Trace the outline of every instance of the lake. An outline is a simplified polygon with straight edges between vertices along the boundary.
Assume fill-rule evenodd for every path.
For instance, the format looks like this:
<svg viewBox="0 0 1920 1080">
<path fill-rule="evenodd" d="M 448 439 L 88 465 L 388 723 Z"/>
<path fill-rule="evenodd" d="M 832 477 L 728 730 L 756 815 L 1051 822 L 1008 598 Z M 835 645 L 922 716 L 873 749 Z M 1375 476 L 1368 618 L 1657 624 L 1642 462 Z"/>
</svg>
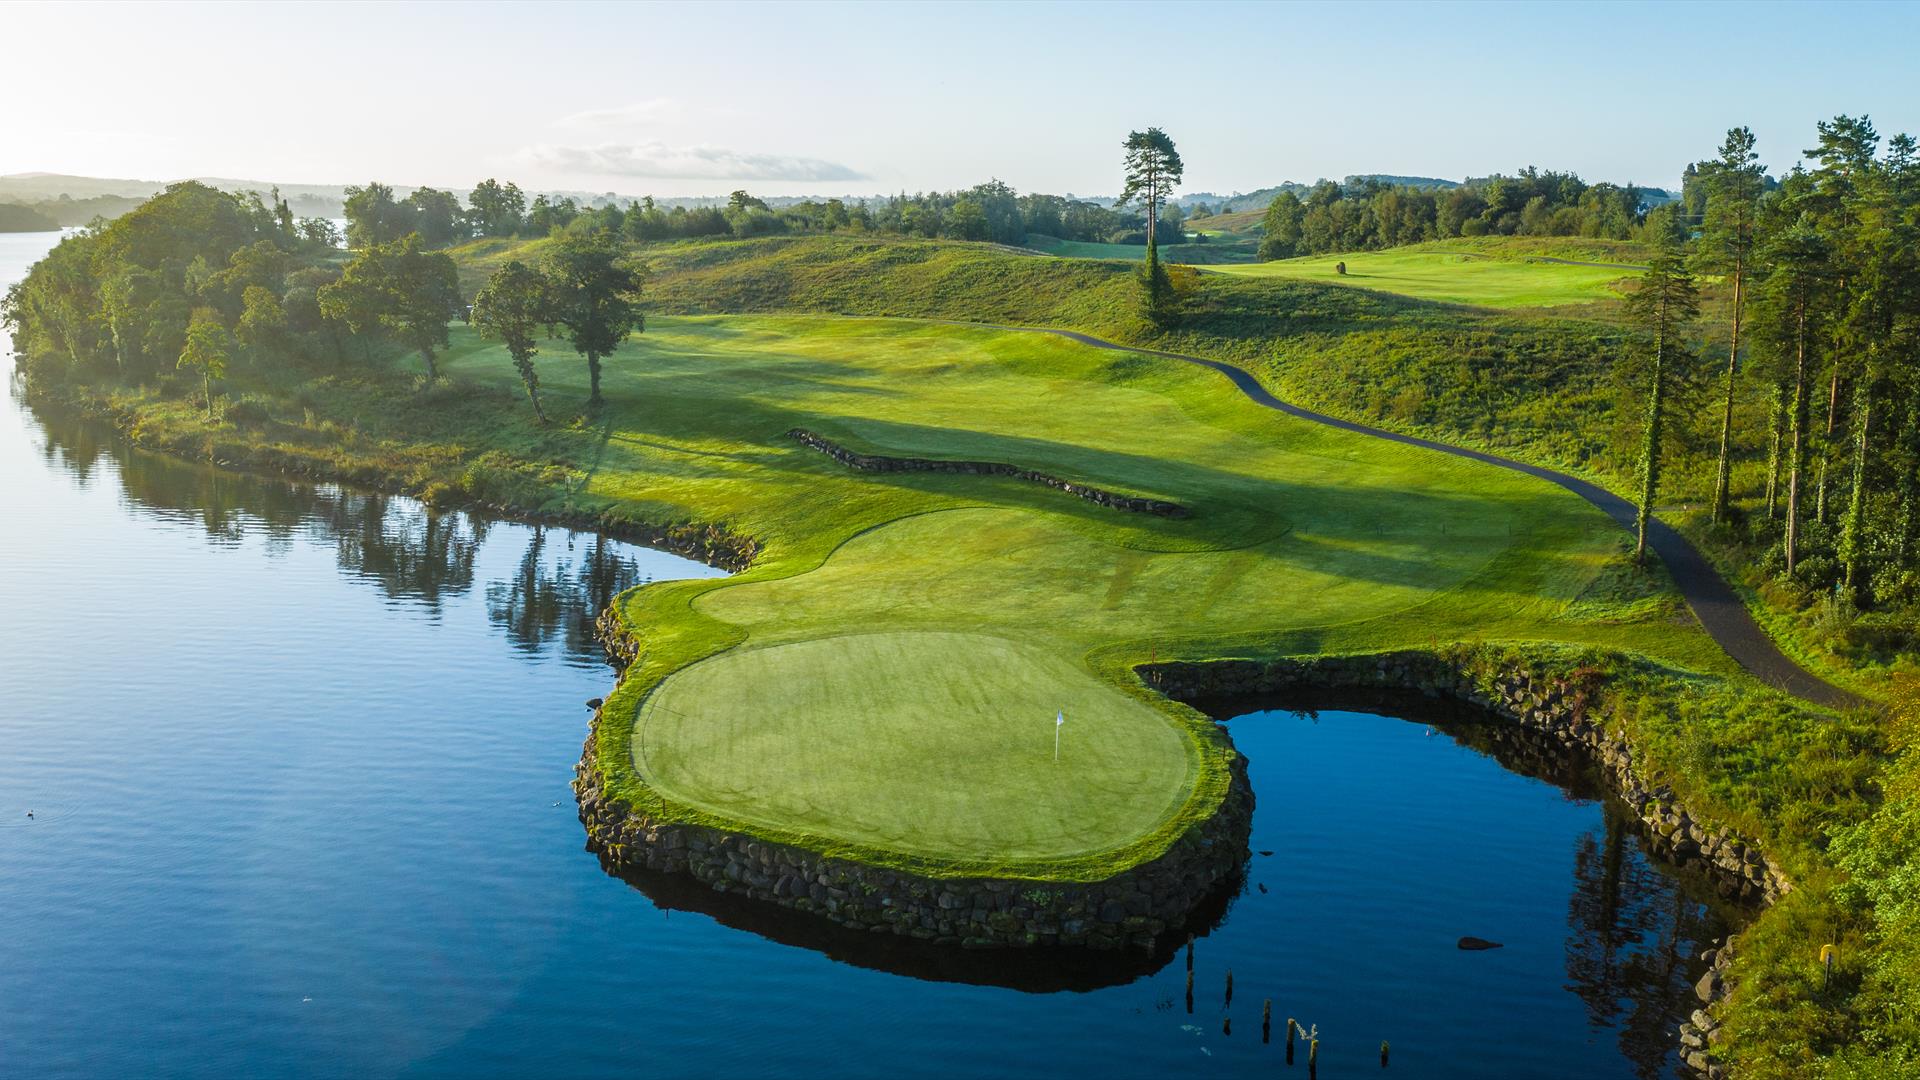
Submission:
<svg viewBox="0 0 1920 1080">
<path fill-rule="evenodd" d="M 130 450 L 99 424 L 29 410 L 11 379 L 0 419 L 0 1073 L 10 1076 L 575 1076 L 1278 1075 L 1285 1017 L 1318 1027 L 1324 1077 L 1377 1073 L 1380 1041 L 1391 1041 L 1393 1076 L 1657 1077 L 1674 1074 L 1675 1025 L 1690 1011 L 1699 950 L 1726 927 L 1704 892 L 1649 863 L 1630 826 L 1576 763 L 1525 764 L 1481 727 L 1397 709 L 1412 721 L 1346 708 L 1242 710 L 1227 723 L 1250 760 L 1257 805 L 1247 880 L 1199 941 L 1191 1012 L 1180 954 L 967 953 L 863 934 L 719 895 L 682 880 L 609 877 L 585 847 L 569 784 L 595 698 L 613 681 L 591 637 L 592 615 L 617 591 L 643 581 L 717 573 L 685 559 L 573 531 L 432 511 L 408 499 L 220 471 Z M 0 289 L 19 276 L 53 236 L 0 235 Z M 1456 949 L 1463 934 L 1504 942 L 1490 953 Z M 1260 1003 L 1271 998 L 1277 1032 L 1262 1045 Z"/>
</svg>

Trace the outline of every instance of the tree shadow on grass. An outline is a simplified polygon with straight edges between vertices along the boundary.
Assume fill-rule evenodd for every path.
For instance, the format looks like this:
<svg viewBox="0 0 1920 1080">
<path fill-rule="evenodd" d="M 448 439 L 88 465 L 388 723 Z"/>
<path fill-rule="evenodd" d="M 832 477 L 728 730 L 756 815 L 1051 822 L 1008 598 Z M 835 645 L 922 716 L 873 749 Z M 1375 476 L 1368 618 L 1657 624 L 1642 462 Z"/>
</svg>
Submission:
<svg viewBox="0 0 1920 1080">
<path fill-rule="evenodd" d="M 803 423 L 864 453 L 1002 462 L 1051 473 L 1077 482 L 1181 503 L 1193 511 L 1191 519 L 1171 520 L 1111 509 L 1016 478 L 953 473 L 855 472 L 816 452 L 795 446 L 785 467 L 853 475 L 863 482 L 938 495 L 964 494 L 999 507 L 1036 511 L 1071 520 L 1085 532 L 1118 545 L 1171 552 L 1234 549 L 1273 543 L 1272 555 L 1345 578 L 1391 584 L 1435 582 L 1434 558 L 1424 554 L 1442 548 L 1472 561 L 1474 573 L 1502 552 L 1522 552 L 1530 561 L 1573 561 L 1574 554 L 1529 543 L 1538 533 L 1568 516 L 1591 513 L 1572 496 L 1541 485 L 1539 491 L 1516 488 L 1486 498 L 1458 492 L 1386 487 L 1356 488 L 1339 483 L 1263 476 L 1115 450 L 1090 448 L 1043 439 L 865 419 L 852 423 L 807 418 Z M 935 447 L 951 447 L 950 454 L 936 454 Z"/>
</svg>

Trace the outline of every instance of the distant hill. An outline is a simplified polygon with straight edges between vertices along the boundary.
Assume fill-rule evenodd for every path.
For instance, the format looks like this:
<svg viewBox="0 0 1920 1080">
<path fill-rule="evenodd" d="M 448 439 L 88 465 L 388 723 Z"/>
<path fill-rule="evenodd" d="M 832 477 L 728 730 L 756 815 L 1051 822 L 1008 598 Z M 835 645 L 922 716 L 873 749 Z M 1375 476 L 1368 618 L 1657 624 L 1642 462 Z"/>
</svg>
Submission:
<svg viewBox="0 0 1920 1080">
<path fill-rule="evenodd" d="M 180 180 L 157 181 L 126 178 L 104 178 L 37 172 L 0 176 L 0 202 L 36 206 L 69 224 L 83 224 L 94 216 L 115 217 Z M 297 216 L 339 217 L 342 211 L 345 185 L 278 184 L 279 190 Z M 230 192 L 259 192 L 264 198 L 276 185 L 270 182 L 216 177 L 185 177 Z M 70 215 L 53 204 L 88 204 L 92 211 L 76 221 L 63 220 Z M 396 186 L 396 194 L 403 197 L 414 189 Z"/>
<path fill-rule="evenodd" d="M 64 224 L 83 225 L 97 216 L 111 218 L 125 212 L 174 183 L 189 179 L 232 193 L 256 192 L 265 198 L 276 186 L 296 215 L 337 218 L 343 215 L 346 184 L 275 183 L 270 181 L 204 176 L 161 181 L 124 178 L 104 178 L 42 172 L 31 172 L 0 176 L 0 204 L 16 204 L 35 208 Z M 579 190 L 526 191 L 529 200 L 542 193 L 551 199 L 570 198 L 583 205 L 636 202 L 641 196 Z M 886 195 L 848 195 L 840 196 L 762 196 L 763 200 L 776 209 L 804 201 L 838 197 L 848 202 L 884 203 Z M 709 207 L 727 205 L 727 196 L 657 197 L 657 206 Z M 396 198 L 404 198 L 418 189 L 418 185 L 392 184 Z M 455 186 L 452 190 L 464 199 L 469 187 Z"/>
</svg>

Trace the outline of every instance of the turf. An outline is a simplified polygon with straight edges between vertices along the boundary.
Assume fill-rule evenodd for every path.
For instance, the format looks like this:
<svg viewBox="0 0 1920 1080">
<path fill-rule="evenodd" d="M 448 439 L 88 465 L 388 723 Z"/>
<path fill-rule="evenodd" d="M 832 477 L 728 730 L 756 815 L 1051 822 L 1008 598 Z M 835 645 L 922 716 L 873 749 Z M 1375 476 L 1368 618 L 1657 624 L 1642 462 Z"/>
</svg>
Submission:
<svg viewBox="0 0 1920 1080">
<path fill-rule="evenodd" d="M 924 857 L 990 850 L 1018 860 L 1070 856 L 1152 832 L 1188 795 L 1194 778 L 1184 738 L 1150 706 L 1121 692 L 1053 649 L 1005 638 L 931 631 L 862 633 L 744 649 L 693 665 L 670 680 L 643 707 L 633 749 L 647 779 L 666 796 L 758 825 L 837 835 Z M 1061 757 L 1052 757 L 1057 714 L 1073 717 L 1060 727 Z M 914 684 L 911 694 L 898 691 L 903 677 Z"/>
<path fill-rule="evenodd" d="M 1217 267 L 1212 272 L 1305 280 L 1382 291 L 1420 299 L 1498 308 L 1532 308 L 1566 306 L 1619 298 L 1621 282 L 1637 276 L 1637 264 L 1612 262 L 1620 253 L 1572 248 L 1565 254 L 1541 254 L 1525 246 L 1469 241 L 1442 242 L 1378 251 L 1324 255 Z M 1336 273 L 1336 265 L 1345 262 L 1347 274 Z M 1574 265 L 1583 262 L 1603 263 L 1599 265 Z"/>
<path fill-rule="evenodd" d="M 1556 640 L 1638 651 L 1692 669 L 1729 673 L 1730 663 L 1683 614 L 1622 593 L 1623 535 L 1581 500 L 1526 476 L 1285 418 L 1222 391 L 1214 373 L 1041 336 L 907 321 L 809 317 L 659 318 L 610 361 L 593 465 L 573 499 L 634 506 L 655 519 L 714 519 L 767 542 L 756 568 L 735 579 L 644 588 L 624 602 L 648 649 L 610 709 L 649 703 L 637 728 L 603 730 L 602 751 L 630 763 L 624 794 L 651 807 L 864 858 L 954 871 L 1099 878 L 1154 854 L 1218 802 L 1230 756 L 1201 719 L 1140 690 L 1125 667 L 1155 657 L 1364 650 L 1463 640 Z M 855 473 L 782 437 L 797 425 L 868 452 L 1008 461 L 1101 486 L 1180 501 L 1194 513 L 1179 522 L 1115 511 L 1013 479 L 957 475 Z M 503 351 L 461 335 L 444 366 L 457 379 L 510 388 L 515 378 Z M 570 357 L 541 362 L 550 406 L 565 416 L 584 397 L 582 367 Z M 1049 731 L 1055 708 L 1069 710 L 1072 765 L 1051 769 Z"/>
</svg>

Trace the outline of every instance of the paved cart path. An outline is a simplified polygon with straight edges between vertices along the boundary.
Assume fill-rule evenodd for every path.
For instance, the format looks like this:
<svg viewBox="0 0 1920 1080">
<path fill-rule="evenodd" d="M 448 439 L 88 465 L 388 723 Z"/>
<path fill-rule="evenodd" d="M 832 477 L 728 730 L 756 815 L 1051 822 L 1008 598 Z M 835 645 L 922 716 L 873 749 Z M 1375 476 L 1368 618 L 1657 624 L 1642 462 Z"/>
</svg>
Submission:
<svg viewBox="0 0 1920 1080">
<path fill-rule="evenodd" d="M 1746 670 L 1773 687 L 1821 706 L 1841 708 L 1862 704 L 1860 698 L 1813 675 L 1782 653 L 1753 617 L 1731 586 L 1690 541 L 1656 517 L 1650 524 L 1648 544 L 1665 564 L 1692 611 L 1713 639 Z M 1568 474 L 1488 453 L 1356 423 L 1309 410 L 1274 397 L 1249 371 L 1228 362 L 1184 354 L 1122 345 L 1072 330 L 968 324 L 1003 330 L 1021 330 L 1052 334 L 1095 347 L 1177 360 L 1210 368 L 1224 375 L 1252 401 L 1294 417 L 1347 431 L 1459 456 L 1538 477 L 1579 495 L 1631 532 L 1636 526 L 1636 507 L 1629 501 L 1595 484 Z"/>
</svg>

